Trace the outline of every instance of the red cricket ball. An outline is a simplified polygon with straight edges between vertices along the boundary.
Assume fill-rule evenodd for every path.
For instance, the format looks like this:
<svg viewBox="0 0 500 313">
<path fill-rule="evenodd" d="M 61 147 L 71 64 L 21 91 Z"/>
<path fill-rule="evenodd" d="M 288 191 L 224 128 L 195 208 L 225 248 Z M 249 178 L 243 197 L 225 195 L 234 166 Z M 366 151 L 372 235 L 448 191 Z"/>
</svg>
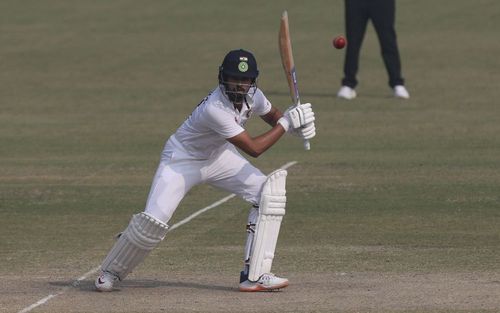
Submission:
<svg viewBox="0 0 500 313">
<path fill-rule="evenodd" d="M 333 39 L 333 46 L 337 49 L 343 49 L 345 46 L 347 42 L 344 36 L 338 36 Z"/>
</svg>

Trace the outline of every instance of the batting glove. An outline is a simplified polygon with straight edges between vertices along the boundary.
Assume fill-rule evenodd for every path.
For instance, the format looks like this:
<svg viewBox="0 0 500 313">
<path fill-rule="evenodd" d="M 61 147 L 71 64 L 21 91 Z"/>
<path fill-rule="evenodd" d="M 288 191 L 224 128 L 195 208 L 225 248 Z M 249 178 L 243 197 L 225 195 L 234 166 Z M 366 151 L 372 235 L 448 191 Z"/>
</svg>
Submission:
<svg viewBox="0 0 500 313">
<path fill-rule="evenodd" d="M 287 132 L 291 128 L 296 129 L 311 123 L 315 121 L 314 113 L 312 110 L 310 103 L 306 103 L 295 106 L 290 107 L 285 111 L 283 115 L 278 121 L 283 127 Z"/>
<path fill-rule="evenodd" d="M 315 137 L 316 133 L 315 123 L 313 122 L 312 122 L 298 129 L 297 130 L 302 138 L 306 140 L 313 139 L 311 138 Z"/>
<path fill-rule="evenodd" d="M 311 139 L 315 137 L 316 133 L 315 123 L 313 122 L 312 122 L 300 128 L 294 129 L 289 129 L 288 133 L 291 135 L 302 138 L 302 139 L 307 140 Z"/>
</svg>

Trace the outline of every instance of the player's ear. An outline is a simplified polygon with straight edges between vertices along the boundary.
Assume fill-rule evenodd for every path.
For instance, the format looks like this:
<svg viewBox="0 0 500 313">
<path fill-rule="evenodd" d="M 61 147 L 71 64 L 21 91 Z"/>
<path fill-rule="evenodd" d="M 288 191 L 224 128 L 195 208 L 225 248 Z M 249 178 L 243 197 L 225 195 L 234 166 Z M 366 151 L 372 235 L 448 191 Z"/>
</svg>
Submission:
<svg viewBox="0 0 500 313">
<path fill-rule="evenodd" d="M 221 66 L 219 66 L 218 79 L 219 83 L 221 83 L 223 81 L 222 76 L 223 67 Z"/>
</svg>

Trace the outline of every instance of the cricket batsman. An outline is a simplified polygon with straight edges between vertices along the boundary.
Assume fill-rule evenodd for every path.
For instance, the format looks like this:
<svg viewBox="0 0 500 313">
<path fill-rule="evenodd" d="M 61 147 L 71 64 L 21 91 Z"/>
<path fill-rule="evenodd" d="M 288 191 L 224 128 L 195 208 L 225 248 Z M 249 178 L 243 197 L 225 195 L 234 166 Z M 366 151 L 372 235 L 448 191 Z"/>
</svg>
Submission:
<svg viewBox="0 0 500 313">
<path fill-rule="evenodd" d="M 266 176 L 239 153 L 237 148 L 253 157 L 257 157 L 271 147 L 287 132 L 308 140 L 315 136 L 315 117 L 310 103 L 292 106 L 283 113 L 273 106 L 256 84 L 259 73 L 255 56 L 248 51 L 240 49 L 231 51 L 225 56 L 218 72 L 218 86 L 199 103 L 192 113 L 167 141 L 162 152 L 158 168 L 154 177 L 144 211 L 134 215 L 109 252 L 102 263 L 100 273 L 95 282 L 97 291 L 112 291 L 115 283 L 124 279 L 165 237 L 169 228 L 168 223 L 182 199 L 193 186 L 206 183 L 237 195 L 251 204 L 247 226 L 247 238 L 244 254 L 244 268 L 240 275 L 239 291 L 247 292 L 273 290 L 286 287 L 290 283 L 287 279 L 276 276 L 270 272 L 281 222 L 285 213 L 286 201 L 285 183 L 287 171 L 279 169 Z M 259 115 L 272 128 L 257 136 L 251 136 L 243 127 L 252 115 Z"/>
</svg>

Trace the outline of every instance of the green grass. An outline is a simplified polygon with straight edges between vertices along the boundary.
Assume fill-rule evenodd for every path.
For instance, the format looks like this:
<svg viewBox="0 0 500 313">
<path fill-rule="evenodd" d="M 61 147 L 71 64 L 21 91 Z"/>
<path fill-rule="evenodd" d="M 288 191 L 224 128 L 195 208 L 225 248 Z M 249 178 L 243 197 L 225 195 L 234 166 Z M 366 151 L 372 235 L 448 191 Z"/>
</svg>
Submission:
<svg viewBox="0 0 500 313">
<path fill-rule="evenodd" d="M 342 75 L 343 52 L 331 48 L 331 38 L 343 32 L 342 1 L 191 1 L 5 1 L 0 3 L 1 36 L 0 53 L 0 264 L 0 276 L 18 271 L 28 274 L 57 272 L 71 280 L 97 265 L 113 241 L 112 236 L 123 229 L 132 213 L 142 211 L 164 142 L 215 84 L 218 66 L 227 50 L 242 47 L 255 52 L 261 71 L 260 86 L 276 106 L 285 109 L 290 102 L 277 48 L 277 34 L 281 10 L 288 9 L 300 89 L 303 100 L 313 103 L 317 116 L 318 136 L 312 140 L 312 151 L 305 152 L 296 138 L 286 138 L 253 163 L 267 173 L 292 159 L 300 162 L 289 170 L 287 186 L 289 204 L 278 247 L 275 269 L 287 273 L 367 271 L 392 272 L 496 272 L 500 270 L 500 153 L 499 60 L 500 3 L 496 1 L 420 1 L 398 0 L 397 28 L 405 78 L 412 97 L 408 102 L 392 99 L 373 27 L 369 28 L 362 51 L 357 100 L 349 102 L 334 98 Z M 243 201 L 234 199 L 170 234 L 168 240 L 146 262 L 147 269 L 195 273 L 209 269 L 227 275 L 240 270 L 247 206 Z M 193 188 L 176 212 L 172 224 L 227 194 L 209 186 Z M 265 130 L 264 123 L 253 120 L 248 127 L 253 135 Z M 206 259 L 205 268 L 199 267 L 199 259 Z"/>
</svg>

